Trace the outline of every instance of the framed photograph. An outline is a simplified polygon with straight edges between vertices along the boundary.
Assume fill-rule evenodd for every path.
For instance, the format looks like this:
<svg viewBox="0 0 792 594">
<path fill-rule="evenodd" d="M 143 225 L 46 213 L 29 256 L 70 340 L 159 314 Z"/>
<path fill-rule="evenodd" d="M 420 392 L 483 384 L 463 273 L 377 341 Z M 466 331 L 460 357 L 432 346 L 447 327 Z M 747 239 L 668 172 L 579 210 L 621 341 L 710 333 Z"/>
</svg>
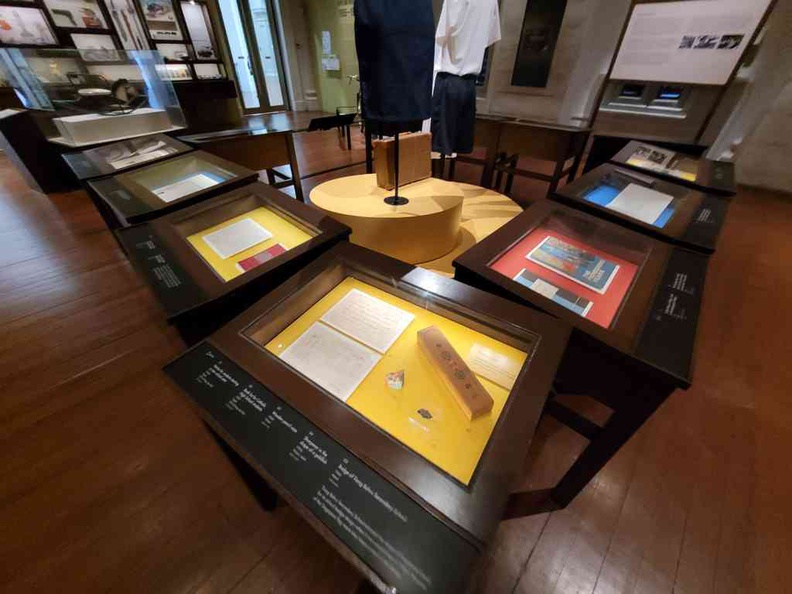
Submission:
<svg viewBox="0 0 792 594">
<path fill-rule="evenodd" d="M 210 19 L 206 6 L 203 4 L 192 2 L 182 2 L 181 6 L 187 28 L 194 47 L 195 55 L 195 60 L 217 60 L 217 55 L 215 49 L 215 42 Z"/>
<path fill-rule="evenodd" d="M 217 79 L 224 79 L 225 75 L 221 64 L 203 64 L 197 63 L 193 65 L 198 79 L 202 80 Z"/>
<path fill-rule="evenodd" d="M 157 51 L 162 55 L 163 59 L 166 63 L 171 62 L 185 62 L 190 60 L 191 58 L 187 44 L 158 43 L 156 46 Z"/>
<path fill-rule="evenodd" d="M 91 34 L 71 34 L 71 38 L 75 46 L 80 52 L 83 59 L 87 61 L 112 61 L 118 59 L 117 49 L 111 35 Z"/>
<path fill-rule="evenodd" d="M 56 45 L 57 41 L 50 27 L 42 10 L 37 8 L 0 6 L 0 42 L 9 45 L 34 45 L 39 46 Z"/>
<path fill-rule="evenodd" d="M 114 24 L 123 48 L 130 50 L 146 50 L 150 49 L 147 41 L 146 34 L 133 2 L 133 0 L 105 0 L 107 9 Z"/>
<path fill-rule="evenodd" d="M 164 80 L 179 81 L 188 80 L 192 80 L 192 75 L 187 64 L 157 64 L 155 67 L 160 77 Z"/>
<path fill-rule="evenodd" d="M 45 4 L 56 26 L 67 28 L 92 29 L 108 29 L 108 24 L 106 23 L 101 10 L 96 0 L 45 0 Z"/>
<path fill-rule="evenodd" d="M 179 41 L 183 39 L 183 35 L 181 31 L 172 0 L 139 0 L 141 5 L 149 32 L 151 38 L 155 40 L 174 40 Z"/>
</svg>

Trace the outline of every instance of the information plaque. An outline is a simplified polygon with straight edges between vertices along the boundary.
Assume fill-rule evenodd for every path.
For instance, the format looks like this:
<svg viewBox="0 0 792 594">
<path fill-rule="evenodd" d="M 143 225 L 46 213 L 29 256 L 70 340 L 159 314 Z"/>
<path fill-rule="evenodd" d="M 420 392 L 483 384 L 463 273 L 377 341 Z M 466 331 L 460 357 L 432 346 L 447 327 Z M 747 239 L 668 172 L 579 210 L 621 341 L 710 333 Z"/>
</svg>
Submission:
<svg viewBox="0 0 792 594">
<path fill-rule="evenodd" d="M 474 546 L 435 518 L 415 502 L 382 478 L 364 462 L 352 454 L 290 406 L 279 399 L 217 349 L 206 343 L 201 343 L 164 370 L 195 403 L 209 422 L 233 438 L 275 485 L 289 492 L 384 581 L 400 593 L 428 594 L 461 591 L 469 568 L 478 553 Z"/>
</svg>

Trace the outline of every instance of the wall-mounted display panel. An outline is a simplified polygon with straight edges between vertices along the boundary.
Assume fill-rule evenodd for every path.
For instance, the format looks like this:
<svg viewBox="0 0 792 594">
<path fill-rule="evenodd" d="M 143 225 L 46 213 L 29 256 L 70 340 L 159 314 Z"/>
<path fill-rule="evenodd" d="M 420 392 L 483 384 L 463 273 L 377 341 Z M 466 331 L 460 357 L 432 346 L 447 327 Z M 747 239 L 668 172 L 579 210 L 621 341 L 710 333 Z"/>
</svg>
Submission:
<svg viewBox="0 0 792 594">
<path fill-rule="evenodd" d="M 555 50 L 563 21 L 566 8 L 567 0 L 532 0 L 527 3 L 511 81 L 512 86 L 543 88 L 547 86 Z"/>
<path fill-rule="evenodd" d="M 617 80 L 654 81 L 708 85 L 723 85 L 727 83 L 770 5 L 771 0 L 692 0 L 672 2 L 649 2 L 635 5 L 616 56 L 610 78 Z"/>
<path fill-rule="evenodd" d="M 107 8 L 123 48 L 131 50 L 146 50 L 150 49 L 147 41 L 146 34 L 140 20 L 133 0 L 105 0 Z"/>
<path fill-rule="evenodd" d="M 117 49 L 112 36 L 101 34 L 71 34 L 71 39 L 74 44 L 76 49 L 82 50 L 81 55 L 86 62 L 95 61 L 112 61 L 117 59 Z"/>
<path fill-rule="evenodd" d="M 165 62 L 185 62 L 191 59 L 191 58 L 187 44 L 171 43 L 157 43 L 156 48 L 160 53 L 162 55 Z"/>
<path fill-rule="evenodd" d="M 225 78 L 225 72 L 223 64 L 208 64 L 194 63 L 194 69 L 199 80 L 221 79 Z"/>
<path fill-rule="evenodd" d="M 89 187 L 117 214 L 118 226 L 122 227 L 146 221 L 166 213 L 205 199 L 255 180 L 258 174 L 224 159 L 200 151 L 196 151 L 109 178 L 89 182 Z"/>
<path fill-rule="evenodd" d="M 729 201 L 726 197 L 704 193 L 681 185 L 629 169 L 608 164 L 600 166 L 556 191 L 553 198 L 571 206 L 610 220 L 668 242 L 701 252 L 709 254 L 714 252 L 718 237 L 728 211 Z"/>
<path fill-rule="evenodd" d="M 151 223 L 119 232 L 119 239 L 135 265 L 159 299 L 168 317 L 189 341 L 203 337 L 229 319 L 227 314 L 221 321 L 216 302 L 244 290 L 251 298 L 248 305 L 276 286 L 304 264 L 349 235 L 350 230 L 312 207 L 303 204 L 262 183 L 254 183 L 159 218 Z M 239 294 L 231 315 L 239 314 Z M 206 307 L 215 312 L 207 315 Z M 155 251 L 159 258 L 151 259 Z"/>
<path fill-rule="evenodd" d="M 462 591 L 473 561 L 493 537 L 526 453 L 569 334 L 565 326 L 545 315 L 347 243 L 340 244 L 249 309 L 165 370 L 196 405 L 203 418 L 283 494 L 302 504 L 295 509 L 366 575 L 376 575 L 384 591 L 434 593 Z M 470 384 L 480 382 L 493 391 L 500 381 L 504 406 L 497 404 L 488 412 L 471 420 L 463 411 L 430 354 L 420 340 L 429 327 L 435 337 Z M 418 450 L 434 436 L 443 444 L 455 433 L 460 442 L 442 452 Z M 347 399 L 338 396 L 336 381 L 358 384 Z M 461 480 L 441 468 L 475 464 L 475 472 L 460 471 Z M 221 391 L 217 373 L 246 390 Z M 486 442 L 482 452 L 471 444 Z M 401 421 L 407 433 L 398 434 Z M 280 346 L 279 336 L 291 344 Z"/>
<path fill-rule="evenodd" d="M 617 154 L 611 158 L 611 162 L 664 178 L 701 191 L 730 196 L 736 195 L 735 169 L 733 162 L 715 161 L 702 157 L 698 157 L 667 149 L 643 141 L 631 141 Z"/>
<path fill-rule="evenodd" d="M 162 133 L 149 136 L 110 144 L 80 152 L 66 153 L 63 157 L 77 178 L 81 181 L 121 173 L 147 164 L 191 151 L 190 147 Z"/>
<path fill-rule="evenodd" d="M 173 0 L 139 0 L 144 16 L 145 22 L 152 40 L 166 40 L 179 41 L 183 39 L 183 36 L 176 12 L 174 9 Z"/>
<path fill-rule="evenodd" d="M 30 46 L 41 46 L 56 45 L 57 41 L 42 10 L 38 8 L 32 8 L 17 6 L 0 6 L 0 42 L 7 45 Z"/>
<path fill-rule="evenodd" d="M 217 60 L 216 45 L 210 18 L 206 5 L 202 3 L 198 3 L 194 2 L 181 2 L 181 8 L 194 50 L 196 59 L 199 60 Z"/>
<path fill-rule="evenodd" d="M 55 25 L 62 28 L 85 29 L 108 29 L 108 25 L 104 18 L 101 8 L 96 0 L 43 0 Z"/>
</svg>

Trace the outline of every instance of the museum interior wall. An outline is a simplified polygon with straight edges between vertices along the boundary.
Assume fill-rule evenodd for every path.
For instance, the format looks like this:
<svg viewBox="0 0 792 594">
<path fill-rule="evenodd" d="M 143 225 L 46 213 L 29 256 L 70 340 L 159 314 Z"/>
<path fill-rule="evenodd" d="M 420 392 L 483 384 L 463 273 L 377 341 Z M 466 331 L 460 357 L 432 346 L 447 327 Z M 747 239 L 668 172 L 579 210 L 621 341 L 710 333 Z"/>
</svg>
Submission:
<svg viewBox="0 0 792 594">
<path fill-rule="evenodd" d="M 792 150 L 792 103 L 792 70 L 789 66 L 792 61 L 792 0 L 780 0 L 768 22 L 767 30 L 758 53 L 750 70 L 744 93 L 730 112 L 710 153 L 714 158 L 724 154 L 735 158 L 738 179 L 743 184 L 792 192 L 792 177 L 790 173 L 788 156 Z"/>
</svg>

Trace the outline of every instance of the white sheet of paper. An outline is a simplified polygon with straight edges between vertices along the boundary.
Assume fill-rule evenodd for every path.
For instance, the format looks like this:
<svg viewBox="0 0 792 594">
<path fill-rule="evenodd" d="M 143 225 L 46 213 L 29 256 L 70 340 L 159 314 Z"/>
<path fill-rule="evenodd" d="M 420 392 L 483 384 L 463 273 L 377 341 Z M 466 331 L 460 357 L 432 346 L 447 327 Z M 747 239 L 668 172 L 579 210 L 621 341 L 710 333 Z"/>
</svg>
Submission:
<svg viewBox="0 0 792 594">
<path fill-rule="evenodd" d="M 164 149 L 156 150 L 145 152 L 113 161 L 109 163 L 114 169 L 121 169 L 138 163 L 147 162 L 154 159 L 168 155 L 168 151 Z"/>
<path fill-rule="evenodd" d="M 202 240 L 224 260 L 272 237 L 272 233 L 251 218 L 246 218 L 204 236 Z"/>
<path fill-rule="evenodd" d="M 217 185 L 219 182 L 215 180 L 203 173 L 198 173 L 177 182 L 163 186 L 153 190 L 153 193 L 165 202 L 169 202 L 180 198 L 186 195 Z"/>
<path fill-rule="evenodd" d="M 357 388 L 381 358 L 378 354 L 340 333 L 318 322 L 310 327 L 279 356 L 282 360 L 336 397 L 345 402 Z"/>
<path fill-rule="evenodd" d="M 654 223 L 673 199 L 673 196 L 635 184 L 630 184 L 608 204 L 607 208 L 631 217 L 649 224 Z"/>
<path fill-rule="evenodd" d="M 352 289 L 322 316 L 321 320 L 340 331 L 383 354 L 388 350 L 414 319 L 412 314 L 356 289 Z"/>
<path fill-rule="evenodd" d="M 485 378 L 502 387 L 510 390 L 513 386 L 521 367 L 518 362 L 505 355 L 476 343 L 471 348 L 466 362 L 473 372 Z"/>
</svg>

